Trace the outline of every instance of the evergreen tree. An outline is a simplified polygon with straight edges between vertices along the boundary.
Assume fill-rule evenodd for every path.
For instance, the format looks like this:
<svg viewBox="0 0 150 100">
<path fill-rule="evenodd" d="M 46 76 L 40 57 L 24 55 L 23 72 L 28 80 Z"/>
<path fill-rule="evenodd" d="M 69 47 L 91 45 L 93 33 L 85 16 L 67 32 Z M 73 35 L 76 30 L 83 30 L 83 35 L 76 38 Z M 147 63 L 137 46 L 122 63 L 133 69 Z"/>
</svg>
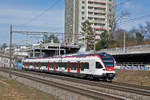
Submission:
<svg viewBox="0 0 150 100">
<path fill-rule="evenodd" d="M 91 25 L 93 24 L 91 23 L 87 20 L 82 24 L 81 28 L 82 32 L 81 33 L 84 38 L 83 39 L 85 42 L 86 40 L 87 50 L 93 50 L 94 49 L 95 41 L 95 33 Z"/>
<path fill-rule="evenodd" d="M 96 44 L 96 50 L 103 49 L 107 48 L 109 43 L 110 39 L 109 35 L 107 31 L 105 31 L 101 33 L 100 36 L 101 40 Z"/>
<path fill-rule="evenodd" d="M 6 43 L 3 43 L 1 47 L 2 51 L 3 50 L 8 47 Z"/>
<path fill-rule="evenodd" d="M 59 43 L 59 39 L 57 37 L 56 38 L 54 34 L 50 35 L 48 38 L 48 42 L 54 41 L 52 42 L 56 43 Z"/>
</svg>

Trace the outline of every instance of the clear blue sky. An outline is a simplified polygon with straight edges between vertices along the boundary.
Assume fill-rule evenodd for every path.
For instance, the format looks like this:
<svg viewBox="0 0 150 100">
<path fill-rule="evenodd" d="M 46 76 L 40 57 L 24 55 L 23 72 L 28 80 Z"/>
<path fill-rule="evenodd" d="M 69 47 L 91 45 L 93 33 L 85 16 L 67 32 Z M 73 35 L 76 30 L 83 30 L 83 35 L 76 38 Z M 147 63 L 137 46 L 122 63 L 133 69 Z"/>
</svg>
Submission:
<svg viewBox="0 0 150 100">
<path fill-rule="evenodd" d="M 0 44 L 4 43 L 4 42 L 8 43 L 9 41 L 9 25 L 11 24 L 15 25 L 12 27 L 17 30 L 21 30 L 40 31 L 61 32 L 64 32 L 64 13 L 65 7 L 64 0 L 0 0 Z M 130 12 L 131 15 L 125 19 L 127 19 L 139 17 L 143 15 L 147 15 L 150 14 L 150 0 L 116 0 L 116 2 L 117 4 L 121 2 L 125 2 L 126 3 L 123 4 L 118 6 L 116 12 L 117 14 L 120 10 L 125 10 L 129 12 Z M 141 19 L 134 22 L 127 22 L 120 25 L 120 27 L 121 27 L 128 30 L 134 27 L 137 27 L 139 23 L 140 24 L 144 24 L 145 21 L 150 21 L 150 17 L 146 17 L 146 18 Z M 14 38 L 14 42 L 15 41 L 19 40 L 17 41 L 21 42 L 21 39 L 16 36 L 16 38 Z M 124 1 L 129 1 L 127 2 Z"/>
</svg>

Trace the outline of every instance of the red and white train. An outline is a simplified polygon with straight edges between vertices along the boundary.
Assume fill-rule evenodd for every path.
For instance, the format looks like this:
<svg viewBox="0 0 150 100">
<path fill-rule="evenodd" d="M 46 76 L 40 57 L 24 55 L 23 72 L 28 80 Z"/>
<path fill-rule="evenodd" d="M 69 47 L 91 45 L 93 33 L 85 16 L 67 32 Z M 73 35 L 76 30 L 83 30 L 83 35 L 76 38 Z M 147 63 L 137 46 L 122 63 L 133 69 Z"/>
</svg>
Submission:
<svg viewBox="0 0 150 100">
<path fill-rule="evenodd" d="M 72 56 L 67 56 L 55 57 L 45 58 L 31 59 L 27 59 L 23 60 L 23 69 L 28 70 L 36 71 L 47 72 L 51 73 L 64 74 L 72 76 L 94 79 L 107 80 L 111 81 L 115 76 L 115 72 L 114 69 L 115 65 L 115 61 L 113 57 L 111 55 L 104 53 L 99 53 L 97 54 L 83 54 Z"/>
</svg>

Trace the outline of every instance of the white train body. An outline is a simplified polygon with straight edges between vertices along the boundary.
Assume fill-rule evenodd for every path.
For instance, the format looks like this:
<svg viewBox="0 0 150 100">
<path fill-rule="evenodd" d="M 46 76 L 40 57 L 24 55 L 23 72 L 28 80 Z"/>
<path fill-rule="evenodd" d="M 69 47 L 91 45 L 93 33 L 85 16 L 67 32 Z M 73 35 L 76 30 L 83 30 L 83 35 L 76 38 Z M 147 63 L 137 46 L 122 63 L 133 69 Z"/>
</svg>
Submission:
<svg viewBox="0 0 150 100">
<path fill-rule="evenodd" d="M 112 56 L 108 54 L 102 53 L 98 53 L 100 54 L 85 54 L 73 56 L 57 57 L 45 58 L 33 59 L 29 59 L 23 60 L 23 68 L 27 70 L 27 69 L 30 70 L 46 72 L 57 73 L 62 73 L 64 74 L 77 76 L 81 77 L 92 78 L 112 80 L 114 78 L 115 74 L 114 68 L 115 64 L 115 62 Z"/>
</svg>

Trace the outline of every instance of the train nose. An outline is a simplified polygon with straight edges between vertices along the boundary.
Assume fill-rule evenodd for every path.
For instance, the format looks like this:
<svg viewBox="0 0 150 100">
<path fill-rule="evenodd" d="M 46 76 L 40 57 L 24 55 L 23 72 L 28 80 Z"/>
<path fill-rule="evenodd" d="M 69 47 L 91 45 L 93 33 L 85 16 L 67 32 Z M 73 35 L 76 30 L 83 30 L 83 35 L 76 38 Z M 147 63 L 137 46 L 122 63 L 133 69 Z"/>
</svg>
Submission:
<svg viewBox="0 0 150 100">
<path fill-rule="evenodd" d="M 115 77 L 115 73 L 107 73 L 107 78 L 109 79 L 113 79 Z"/>
<path fill-rule="evenodd" d="M 115 74 L 113 73 L 107 74 L 108 78 L 109 76 L 110 78 L 115 76 Z"/>
</svg>

